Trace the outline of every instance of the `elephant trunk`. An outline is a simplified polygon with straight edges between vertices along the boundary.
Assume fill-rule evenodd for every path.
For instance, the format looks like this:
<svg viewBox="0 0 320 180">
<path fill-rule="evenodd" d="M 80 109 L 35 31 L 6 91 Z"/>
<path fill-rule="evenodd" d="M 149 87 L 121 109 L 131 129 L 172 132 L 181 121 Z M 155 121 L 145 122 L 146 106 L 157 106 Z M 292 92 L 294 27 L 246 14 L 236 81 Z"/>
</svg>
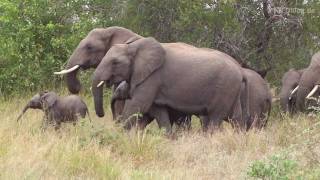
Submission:
<svg viewBox="0 0 320 180">
<path fill-rule="evenodd" d="M 309 88 L 301 86 L 300 86 L 297 93 L 296 105 L 296 109 L 299 111 L 301 111 L 301 112 L 305 110 L 305 99 L 307 95 L 310 91 Z"/>
<path fill-rule="evenodd" d="M 94 78 L 92 85 L 92 92 L 94 97 L 94 101 L 95 109 L 97 116 L 102 117 L 104 117 L 103 100 L 103 86 L 96 87 L 98 86 L 96 85 L 98 85 L 100 81 L 99 81 L 95 79 Z"/>
<path fill-rule="evenodd" d="M 285 112 L 289 112 L 289 108 L 290 104 L 289 103 L 289 99 L 291 91 L 289 88 L 285 88 L 287 89 L 283 89 L 280 94 L 280 106 L 281 110 Z"/>
<path fill-rule="evenodd" d="M 77 78 L 77 74 L 79 69 L 77 69 L 67 74 L 66 75 L 66 81 L 68 89 L 72 94 L 78 94 L 81 88 L 81 86 L 80 82 Z M 74 63 L 68 63 L 67 68 L 68 69 L 69 69 L 75 66 L 75 65 L 72 64 Z"/>
<path fill-rule="evenodd" d="M 23 109 L 23 110 L 20 114 L 17 119 L 17 122 L 20 120 L 23 115 L 28 109 L 30 107 L 29 102 Z"/>
</svg>

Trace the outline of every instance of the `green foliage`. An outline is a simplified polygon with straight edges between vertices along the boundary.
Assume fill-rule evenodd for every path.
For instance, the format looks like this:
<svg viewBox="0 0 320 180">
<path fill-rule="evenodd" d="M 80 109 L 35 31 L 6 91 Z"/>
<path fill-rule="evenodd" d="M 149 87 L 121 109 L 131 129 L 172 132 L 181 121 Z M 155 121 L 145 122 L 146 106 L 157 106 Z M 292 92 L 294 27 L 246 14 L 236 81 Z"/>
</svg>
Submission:
<svg viewBox="0 0 320 180">
<path fill-rule="evenodd" d="M 5 0 L 0 2 L 1 15 L 0 18 L 0 67 L 1 71 L 0 78 L 0 94 L 16 92 L 33 91 L 40 88 L 42 89 L 47 88 L 58 87 L 61 82 L 61 78 L 57 76 L 53 76 L 53 72 L 63 68 L 68 58 L 71 54 L 73 50 L 82 38 L 94 27 L 98 26 L 100 22 L 93 21 L 94 17 L 91 13 L 87 13 L 83 6 L 90 1 L 70 1 L 67 3 L 64 1 L 29 0 L 25 1 L 20 0 L 12 1 Z"/>
<path fill-rule="evenodd" d="M 129 1 L 121 0 L 70 0 L 66 1 L 58 0 L 1 0 L 0 6 L 0 94 L 8 96 L 14 93 L 22 93 L 35 90 L 65 87 L 63 78 L 59 76 L 53 76 L 53 72 L 64 68 L 67 60 L 81 39 L 92 29 L 96 27 L 121 26 L 128 28 L 144 36 L 153 36 L 161 42 L 174 42 L 179 41 L 189 43 L 197 46 L 217 49 L 223 51 L 257 69 L 264 69 L 271 64 L 272 70 L 267 79 L 274 85 L 279 85 L 279 80 L 284 72 L 291 68 L 304 68 L 309 64 L 312 54 L 320 49 L 320 18 L 319 13 L 320 5 L 318 1 L 274 1 L 274 7 L 300 8 L 304 13 L 293 13 L 289 15 L 300 21 L 295 24 L 287 19 L 273 23 L 269 39 L 265 43 L 265 50 L 259 51 L 262 40 L 265 36 L 267 21 L 263 13 L 261 1 L 239 0 L 212 1 L 208 0 L 133 0 Z M 90 77 L 92 73 L 88 73 L 80 79 L 85 81 L 84 85 L 90 84 Z"/>
<path fill-rule="evenodd" d="M 289 159 L 284 156 L 272 156 L 270 160 L 266 161 L 255 161 L 250 167 L 247 173 L 249 177 L 257 178 L 261 179 L 280 180 L 287 180 L 292 179 L 294 173 L 297 168 L 297 162 L 294 161 Z"/>
</svg>

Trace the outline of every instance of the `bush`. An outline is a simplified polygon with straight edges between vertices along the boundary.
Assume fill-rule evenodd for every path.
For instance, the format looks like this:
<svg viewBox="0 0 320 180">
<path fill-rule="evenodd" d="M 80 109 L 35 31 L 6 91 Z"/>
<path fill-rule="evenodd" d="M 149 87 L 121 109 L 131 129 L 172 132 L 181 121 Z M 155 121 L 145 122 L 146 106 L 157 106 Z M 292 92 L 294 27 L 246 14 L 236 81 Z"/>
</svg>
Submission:
<svg viewBox="0 0 320 180">
<path fill-rule="evenodd" d="M 297 168 L 297 164 L 298 163 L 293 160 L 289 159 L 285 156 L 281 155 L 277 156 L 272 156 L 270 160 L 266 161 L 255 161 L 250 167 L 247 173 L 248 176 L 250 177 L 262 179 L 283 180 L 293 179 L 292 178 Z"/>
</svg>

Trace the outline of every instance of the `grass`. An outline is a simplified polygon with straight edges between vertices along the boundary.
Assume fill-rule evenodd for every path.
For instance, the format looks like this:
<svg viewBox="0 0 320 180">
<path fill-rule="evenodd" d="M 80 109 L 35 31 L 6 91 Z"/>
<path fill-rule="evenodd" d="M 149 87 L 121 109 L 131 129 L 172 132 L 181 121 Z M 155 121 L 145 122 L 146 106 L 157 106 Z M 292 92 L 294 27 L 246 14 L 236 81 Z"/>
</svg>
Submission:
<svg viewBox="0 0 320 180">
<path fill-rule="evenodd" d="M 94 112 L 92 99 L 90 96 L 85 98 L 91 113 L 92 123 L 87 119 L 82 119 L 75 127 L 71 124 L 64 124 L 58 133 L 51 128 L 44 132 L 40 130 L 42 111 L 32 110 L 27 111 L 21 122 L 17 123 L 15 119 L 22 109 L 29 97 L 20 99 L 16 98 L 0 102 L 0 179 L 147 179 L 320 179 L 320 118 L 303 115 L 298 115 L 292 118 L 285 116 L 280 116 L 274 111 L 267 128 L 261 131 L 251 131 L 247 133 L 235 133 L 228 124 L 224 124 L 224 130 L 211 135 L 207 135 L 202 133 L 197 119 L 193 119 L 193 129 L 189 132 L 179 132 L 176 140 L 167 139 L 154 122 L 143 132 L 126 132 L 112 122 L 109 109 L 104 118 L 97 118 Z"/>
</svg>

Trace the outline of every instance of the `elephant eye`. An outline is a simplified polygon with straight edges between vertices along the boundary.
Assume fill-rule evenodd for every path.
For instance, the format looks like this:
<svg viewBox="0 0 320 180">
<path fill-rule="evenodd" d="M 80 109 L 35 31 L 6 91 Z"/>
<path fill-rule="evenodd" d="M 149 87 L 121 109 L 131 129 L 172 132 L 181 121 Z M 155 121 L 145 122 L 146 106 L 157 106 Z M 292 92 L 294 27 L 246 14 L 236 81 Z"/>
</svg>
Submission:
<svg viewBox="0 0 320 180">
<path fill-rule="evenodd" d="M 119 61 L 115 60 L 113 60 L 112 63 L 113 66 L 115 66 L 119 64 Z"/>
<path fill-rule="evenodd" d="M 93 48 L 93 46 L 89 44 L 86 46 L 87 51 L 88 50 L 92 50 Z"/>
</svg>

